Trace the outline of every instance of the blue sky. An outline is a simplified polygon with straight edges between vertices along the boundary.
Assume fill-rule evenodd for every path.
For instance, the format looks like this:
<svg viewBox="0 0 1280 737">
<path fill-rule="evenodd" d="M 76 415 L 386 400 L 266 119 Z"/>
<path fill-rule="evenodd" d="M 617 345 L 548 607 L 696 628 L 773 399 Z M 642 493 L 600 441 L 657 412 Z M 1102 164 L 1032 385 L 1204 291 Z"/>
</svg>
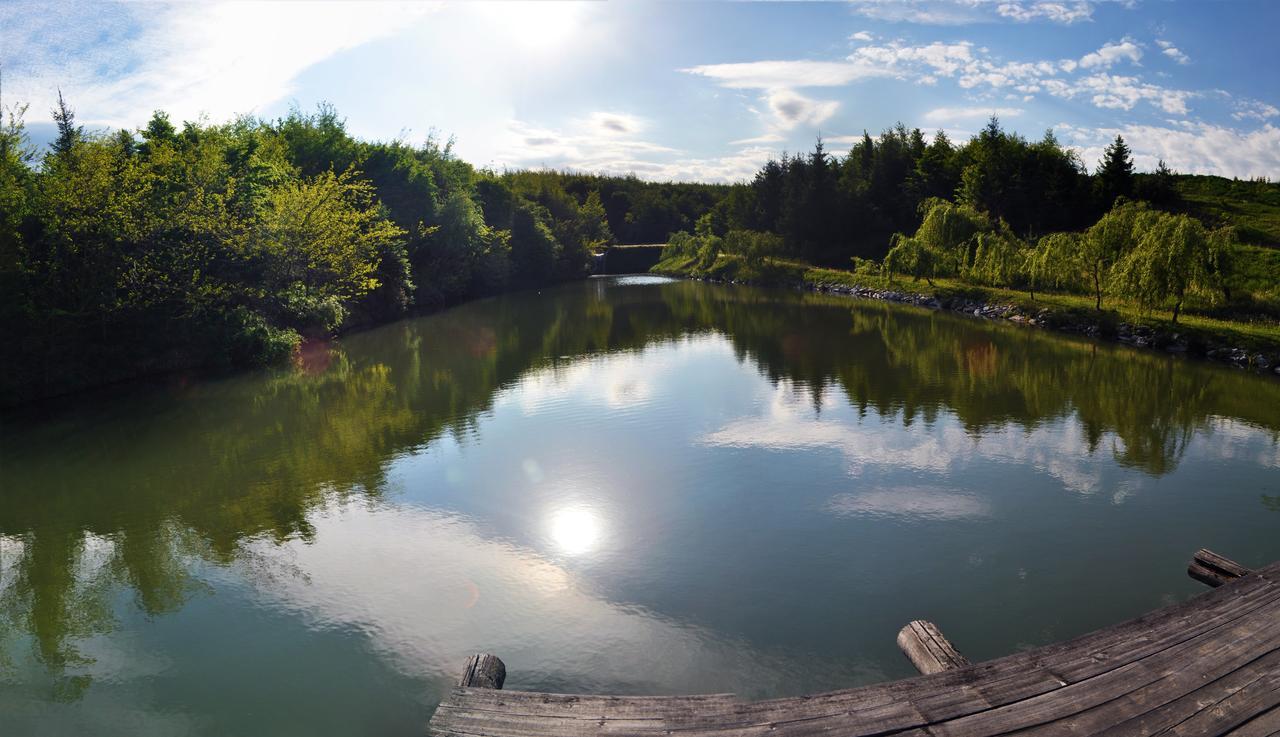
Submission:
<svg viewBox="0 0 1280 737">
<path fill-rule="evenodd" d="M 59 86 L 89 128 L 140 127 L 156 108 L 180 119 L 226 120 L 240 113 L 277 117 L 295 104 L 307 110 L 322 100 L 336 104 L 354 133 L 365 138 L 421 140 L 431 132 L 454 139 L 460 156 L 493 169 L 538 166 L 637 174 L 648 179 L 745 180 L 771 154 L 809 149 L 820 132 L 831 151 L 843 151 L 865 129 L 875 134 L 898 121 L 964 140 L 996 112 L 1006 127 L 1036 139 L 1049 127 L 1091 167 L 1117 132 L 1131 142 L 1139 168 L 1150 169 L 1160 157 L 1180 172 L 1280 178 L 1279 1 L 1210 2 L 1061 0 L 855 0 L 841 3 L 376 3 L 0 3 L 0 55 L 4 76 L 4 104 L 30 102 L 27 120 L 36 139 L 48 139 L 48 115 Z"/>
</svg>

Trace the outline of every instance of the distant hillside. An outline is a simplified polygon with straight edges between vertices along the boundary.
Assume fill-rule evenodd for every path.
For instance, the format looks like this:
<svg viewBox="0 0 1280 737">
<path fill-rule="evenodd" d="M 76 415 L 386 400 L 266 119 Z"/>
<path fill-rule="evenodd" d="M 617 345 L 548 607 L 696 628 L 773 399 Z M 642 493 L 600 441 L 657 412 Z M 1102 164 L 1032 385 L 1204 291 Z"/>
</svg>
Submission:
<svg viewBox="0 0 1280 737">
<path fill-rule="evenodd" d="M 1233 291 L 1251 293 L 1257 300 L 1280 304 L 1280 183 L 1232 180 L 1220 177 L 1183 175 L 1176 178 L 1175 185 L 1183 201 L 1182 208 L 1211 225 L 1228 224 L 1235 226 L 1241 246 L 1234 266 Z"/>
<path fill-rule="evenodd" d="M 1176 177 L 1175 185 L 1188 211 L 1210 224 L 1230 224 L 1236 227 L 1241 243 L 1280 249 L 1280 183 L 1233 180 L 1215 176 L 1201 176 L 1183 175 Z"/>
</svg>

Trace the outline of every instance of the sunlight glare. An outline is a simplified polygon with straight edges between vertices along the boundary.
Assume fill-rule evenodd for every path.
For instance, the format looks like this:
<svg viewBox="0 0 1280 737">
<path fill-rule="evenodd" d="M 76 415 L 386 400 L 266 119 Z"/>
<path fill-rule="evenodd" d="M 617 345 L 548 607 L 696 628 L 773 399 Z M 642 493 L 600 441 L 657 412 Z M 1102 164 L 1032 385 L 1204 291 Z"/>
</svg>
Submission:
<svg viewBox="0 0 1280 737">
<path fill-rule="evenodd" d="M 584 554 L 596 547 L 602 535 L 603 529 L 600 517 L 591 509 L 584 507 L 568 507 L 556 511 L 550 518 L 550 538 L 562 552 L 572 555 Z"/>
<path fill-rule="evenodd" d="M 546 51 L 558 48 L 569 42 L 579 29 L 584 8 L 581 4 L 566 2 L 544 3 L 509 2 L 484 2 L 471 6 L 481 15 L 488 28 L 521 49 L 528 51 Z"/>
</svg>

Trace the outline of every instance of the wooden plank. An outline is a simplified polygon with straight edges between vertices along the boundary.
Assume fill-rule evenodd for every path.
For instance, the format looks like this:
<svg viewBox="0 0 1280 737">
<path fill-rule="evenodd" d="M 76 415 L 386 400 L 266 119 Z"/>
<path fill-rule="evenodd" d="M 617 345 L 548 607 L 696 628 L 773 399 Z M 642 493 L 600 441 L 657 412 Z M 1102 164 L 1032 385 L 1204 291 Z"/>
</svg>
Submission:
<svg viewBox="0 0 1280 737">
<path fill-rule="evenodd" d="M 1220 735 L 1245 725 L 1252 720 L 1273 710 L 1280 701 L 1280 671 L 1272 670 L 1262 674 L 1254 681 L 1220 701 L 1207 707 L 1169 730 L 1168 734 L 1183 737 L 1206 737 L 1210 735 Z"/>
<path fill-rule="evenodd" d="M 1223 668 L 1237 660 L 1247 661 L 1280 646 L 1280 603 L 1275 603 L 1254 617 L 1236 621 L 1229 625 L 1081 682 L 1072 684 L 1044 695 L 940 724 L 931 725 L 930 730 L 940 736 L 959 737 L 997 734 L 1036 727 L 1074 718 L 1082 712 L 1108 705 L 1112 707 L 1112 721 L 1120 721 L 1132 717 L 1132 695 L 1164 680 L 1184 669 L 1198 665 L 1210 670 Z M 1073 730 L 1068 721 L 1061 730 L 1066 733 L 1089 734 L 1100 730 L 1096 729 Z M 1053 728 L 1042 731 L 1052 734 L 1060 730 Z"/>
<path fill-rule="evenodd" d="M 470 655 L 457 685 L 461 687 L 467 687 L 496 690 L 501 689 L 505 681 L 506 673 L 505 663 L 495 656 L 483 653 Z"/>
<path fill-rule="evenodd" d="M 967 666 L 971 663 L 955 648 L 934 623 L 923 620 L 915 620 L 904 626 L 897 636 L 897 643 L 902 651 L 922 674 L 932 674 Z"/>
<path fill-rule="evenodd" d="M 1248 575 L 1251 571 L 1230 559 L 1203 548 L 1195 553 L 1188 568 L 1188 575 L 1201 582 L 1213 587 L 1217 587 L 1234 580 Z"/>
<path fill-rule="evenodd" d="M 1226 733 L 1231 737 L 1275 737 L 1280 734 L 1280 706 L 1276 706 L 1259 715 L 1242 725 Z"/>
<path fill-rule="evenodd" d="M 1147 686 L 1127 693 L 1119 693 L 1099 706 L 1037 731 L 1045 733 L 1132 735 L 1154 735 L 1189 718 L 1208 705 L 1223 700 L 1256 680 L 1260 674 L 1280 668 L 1280 626 L 1267 635 L 1233 641 L 1226 633 L 1202 644 L 1183 662 L 1167 663 L 1153 671 L 1165 674 Z"/>
<path fill-rule="evenodd" d="M 953 659 L 961 657 L 930 624 L 914 622 L 905 629 L 934 667 L 951 661 L 955 667 L 903 681 L 795 698 L 742 703 L 729 694 L 682 697 L 621 697 L 507 692 L 483 688 L 456 688 L 438 709 L 430 725 L 433 734 L 502 737 L 678 734 L 684 737 L 718 737 L 840 735 L 991 735 L 1026 730 L 1038 734 L 1219 734 L 1234 731 L 1251 737 L 1280 731 L 1280 567 L 1279 563 L 1232 578 L 1231 583 L 1184 602 L 1079 638 L 976 665 L 960 665 Z M 1223 578 L 1244 568 L 1208 551 L 1200 551 L 1192 562 Z"/>
</svg>

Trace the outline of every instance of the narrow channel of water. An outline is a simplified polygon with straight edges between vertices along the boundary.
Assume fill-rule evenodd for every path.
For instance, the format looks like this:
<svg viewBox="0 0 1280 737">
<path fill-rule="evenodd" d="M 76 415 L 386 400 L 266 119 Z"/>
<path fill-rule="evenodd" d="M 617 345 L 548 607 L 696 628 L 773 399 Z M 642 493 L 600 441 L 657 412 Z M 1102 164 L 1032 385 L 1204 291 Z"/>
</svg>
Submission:
<svg viewBox="0 0 1280 737">
<path fill-rule="evenodd" d="M 910 618 L 931 618 L 974 661 L 1073 636 L 1199 592 L 1184 570 L 1193 549 L 1206 545 L 1251 566 L 1280 558 L 1280 382 L 1216 366 L 946 314 L 829 296 L 622 276 L 484 300 L 308 349 L 296 367 L 213 381 L 167 381 L 164 386 L 11 415 L 0 420 L 0 716 L 4 734 L 279 735 L 418 734 L 470 651 L 487 649 L 507 661 L 510 688 L 579 692 L 666 693 L 733 691 L 752 699 L 837 688 L 912 675 L 893 638 Z"/>
</svg>

